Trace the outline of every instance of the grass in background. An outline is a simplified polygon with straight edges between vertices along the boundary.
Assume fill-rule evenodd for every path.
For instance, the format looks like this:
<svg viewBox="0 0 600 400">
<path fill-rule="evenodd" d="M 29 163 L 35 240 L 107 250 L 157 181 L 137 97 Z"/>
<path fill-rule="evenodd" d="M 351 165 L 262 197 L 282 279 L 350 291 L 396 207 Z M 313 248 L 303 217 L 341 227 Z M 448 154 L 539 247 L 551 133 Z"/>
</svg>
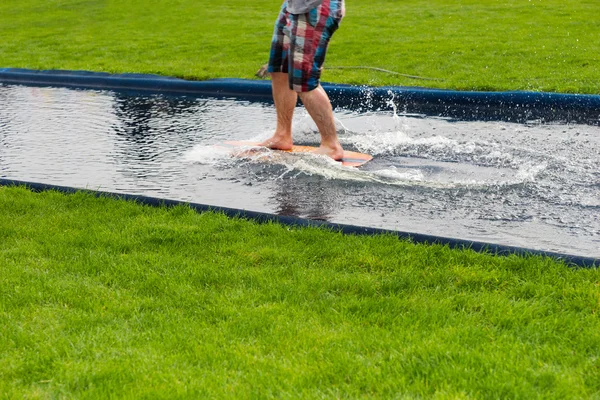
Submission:
<svg viewBox="0 0 600 400">
<path fill-rule="evenodd" d="M 590 398 L 600 394 L 600 322 L 598 318 L 600 270 L 576 270 L 544 258 L 497 257 L 438 246 L 415 245 L 392 237 L 347 236 L 318 229 L 292 229 L 273 224 L 263 225 L 210 213 L 198 214 L 185 207 L 161 209 L 84 194 L 33 193 L 23 188 L 1 187 L 0 192 L 0 355 L 0 393 L 9 398 L 144 398 L 321 398 L 356 397 L 519 398 Z"/>
<path fill-rule="evenodd" d="M 597 1 L 591 0 L 574 2 L 561 0 L 460 0 L 405 1 L 387 0 L 347 0 L 348 15 L 332 42 L 323 79 L 334 82 L 376 85 L 406 85 L 471 90 L 524 90 L 584 93 L 598 93 L 600 42 L 596 39 L 599 26 Z M 0 67 L 20 67 L 38 69 L 79 69 L 96 71 L 153 73 L 195 79 L 226 77 L 250 78 L 267 59 L 274 20 L 280 6 L 280 0 L 214 0 L 192 1 L 93 0 L 87 1 L 63 0 L 5 0 L 0 3 Z M 359 69 L 327 69 L 328 66 L 370 66 L 439 80 L 415 80 L 379 72 Z"/>
</svg>

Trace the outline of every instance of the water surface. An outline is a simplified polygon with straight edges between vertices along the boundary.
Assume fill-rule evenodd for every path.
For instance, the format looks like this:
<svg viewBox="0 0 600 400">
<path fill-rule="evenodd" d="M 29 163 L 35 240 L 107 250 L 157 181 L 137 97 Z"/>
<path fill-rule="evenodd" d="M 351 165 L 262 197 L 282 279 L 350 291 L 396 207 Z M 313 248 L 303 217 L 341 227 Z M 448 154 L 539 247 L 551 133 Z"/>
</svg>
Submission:
<svg viewBox="0 0 600 400">
<path fill-rule="evenodd" d="M 39 88 L 15 85 L 0 85 L 0 175 L 4 178 L 159 197 L 350 224 L 475 240 L 600 258 L 600 128 L 587 125 L 461 121 L 412 115 L 396 115 L 393 109 L 369 113 L 335 110 L 342 145 L 346 148 L 372 154 L 374 159 L 359 169 L 346 167 L 320 156 L 261 151 L 250 157 L 237 157 L 219 144 L 226 140 L 258 141 L 270 136 L 275 126 L 275 112 L 270 104 L 221 99 L 55 88 Z M 318 146 L 318 132 L 303 108 L 298 107 L 294 121 L 295 143 Z"/>
</svg>

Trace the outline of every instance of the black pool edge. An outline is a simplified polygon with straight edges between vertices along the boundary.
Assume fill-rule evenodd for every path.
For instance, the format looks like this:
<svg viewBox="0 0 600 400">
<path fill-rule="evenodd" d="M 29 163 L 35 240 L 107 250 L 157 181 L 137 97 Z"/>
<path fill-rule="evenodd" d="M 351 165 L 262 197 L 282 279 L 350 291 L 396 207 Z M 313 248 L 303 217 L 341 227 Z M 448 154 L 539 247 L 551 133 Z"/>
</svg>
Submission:
<svg viewBox="0 0 600 400">
<path fill-rule="evenodd" d="M 322 83 L 335 107 L 363 111 L 390 110 L 392 101 L 400 113 L 431 115 L 467 120 L 500 120 L 514 122 L 538 121 L 547 122 L 557 121 L 569 123 L 582 123 L 600 126 L 600 95 L 571 94 L 519 91 L 491 92 L 461 91 L 396 86 L 376 87 Z M 149 74 L 113 74 L 100 72 L 57 70 L 37 70 L 14 68 L 0 68 L 0 83 L 40 86 L 55 86 L 90 89 L 135 91 L 196 96 L 228 97 L 256 101 L 272 102 L 270 81 L 239 79 L 218 79 L 195 81 Z"/>
<path fill-rule="evenodd" d="M 474 241 L 385 229 L 332 223 L 289 216 L 283 216 L 272 214 L 189 202 L 138 195 L 126 194 L 47 184 L 0 178 L 0 186 L 6 186 L 25 187 L 34 192 L 53 191 L 69 194 L 80 192 L 91 193 L 98 197 L 106 197 L 136 202 L 143 205 L 171 207 L 181 205 L 187 206 L 198 212 L 213 212 L 222 213 L 229 217 L 246 219 L 262 223 L 267 222 L 275 222 L 283 225 L 295 227 L 320 227 L 345 234 L 366 235 L 376 235 L 387 234 L 419 244 L 433 244 L 446 245 L 450 248 L 457 249 L 468 249 L 478 252 L 501 256 L 516 255 L 525 257 L 530 256 L 541 256 L 564 262 L 565 264 L 578 267 L 593 268 L 600 266 L 600 259 L 546 251 Z"/>
</svg>

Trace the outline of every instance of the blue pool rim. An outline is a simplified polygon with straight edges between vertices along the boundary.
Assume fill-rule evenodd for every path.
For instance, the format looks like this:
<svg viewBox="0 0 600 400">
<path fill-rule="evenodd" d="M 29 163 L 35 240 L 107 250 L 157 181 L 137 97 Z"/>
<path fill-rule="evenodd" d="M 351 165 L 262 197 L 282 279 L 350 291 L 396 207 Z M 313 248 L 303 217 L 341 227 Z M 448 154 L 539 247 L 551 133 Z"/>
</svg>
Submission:
<svg viewBox="0 0 600 400">
<path fill-rule="evenodd" d="M 526 122 L 530 121 L 576 123 L 600 126 L 600 95 L 548 93 L 544 92 L 515 91 L 493 92 L 460 91 L 398 86 L 375 87 L 322 83 L 334 106 L 361 111 L 391 110 L 390 100 L 394 102 L 399 112 L 454 118 L 464 120 L 499 120 L 511 122 Z M 254 101 L 272 102 L 271 81 L 239 79 L 218 79 L 195 81 L 149 74 L 113 74 L 100 72 L 57 70 L 37 70 L 14 68 L 0 68 L 0 83 L 36 86 L 55 86 L 88 89 L 134 91 L 195 96 L 208 96 L 243 99 Z"/>
<path fill-rule="evenodd" d="M 98 197 L 106 197 L 134 202 L 143 205 L 159 207 L 187 206 L 197 212 L 212 212 L 221 213 L 232 218 L 241 218 L 255 221 L 260 223 L 273 222 L 292 227 L 318 227 L 345 234 L 364 235 L 392 235 L 416 244 L 438 244 L 454 249 L 472 250 L 478 252 L 499 256 L 517 255 L 522 257 L 537 256 L 546 257 L 563 262 L 567 265 L 588 268 L 595 268 L 600 266 L 600 259 L 596 258 L 510 246 L 438 236 L 401 231 L 333 223 L 316 220 L 258 212 L 242 209 L 238 209 L 139 195 L 118 193 L 63 186 L 7 179 L 0 178 L 0 186 L 25 187 L 34 192 L 55 191 L 66 194 L 81 192 L 90 193 Z"/>
<path fill-rule="evenodd" d="M 600 125 L 600 96 L 534 92 L 473 92 L 404 87 L 372 87 L 330 84 L 322 84 L 335 106 L 362 111 L 389 109 L 391 98 L 401 112 L 414 113 L 467 120 L 501 120 L 515 122 L 524 122 L 534 120 Z M 272 102 L 270 81 L 235 79 L 218 79 L 203 81 L 192 81 L 149 74 L 112 74 L 100 72 L 55 70 L 36 70 L 12 68 L 0 68 L 0 83 L 47 87 L 66 87 L 73 88 L 139 92 L 241 99 L 252 101 Z M 274 221 L 285 225 L 306 226 L 321 226 L 350 234 L 390 234 L 403 238 L 408 238 L 415 243 L 436 243 L 456 248 L 464 248 L 500 255 L 540 255 L 563 261 L 568 264 L 584 267 L 600 267 L 600 259 L 496 244 L 375 228 L 336 224 L 299 218 L 143 196 L 94 191 L 97 195 L 115 197 L 155 206 L 185 204 L 199 212 L 212 211 L 259 221 Z M 35 191 L 50 190 L 71 193 L 84 189 L 5 179 L 0 178 L 0 185 L 24 185 Z"/>
</svg>

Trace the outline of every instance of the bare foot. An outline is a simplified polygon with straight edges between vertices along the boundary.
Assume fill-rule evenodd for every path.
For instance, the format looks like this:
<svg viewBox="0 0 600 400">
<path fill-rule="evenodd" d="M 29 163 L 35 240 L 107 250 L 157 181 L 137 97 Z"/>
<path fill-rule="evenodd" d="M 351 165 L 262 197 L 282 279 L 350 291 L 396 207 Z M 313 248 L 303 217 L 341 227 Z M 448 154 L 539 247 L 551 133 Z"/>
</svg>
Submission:
<svg viewBox="0 0 600 400">
<path fill-rule="evenodd" d="M 291 136 L 290 137 L 282 135 L 275 134 L 274 136 L 259 144 L 272 149 L 283 150 L 291 150 L 293 146 L 293 142 Z"/>
<path fill-rule="evenodd" d="M 321 146 L 317 149 L 316 149 L 314 153 L 326 155 L 335 160 L 338 161 L 342 159 L 344 155 L 344 152 L 342 147 L 338 142 L 337 145 L 332 146 L 328 146 L 321 144 Z"/>
</svg>

